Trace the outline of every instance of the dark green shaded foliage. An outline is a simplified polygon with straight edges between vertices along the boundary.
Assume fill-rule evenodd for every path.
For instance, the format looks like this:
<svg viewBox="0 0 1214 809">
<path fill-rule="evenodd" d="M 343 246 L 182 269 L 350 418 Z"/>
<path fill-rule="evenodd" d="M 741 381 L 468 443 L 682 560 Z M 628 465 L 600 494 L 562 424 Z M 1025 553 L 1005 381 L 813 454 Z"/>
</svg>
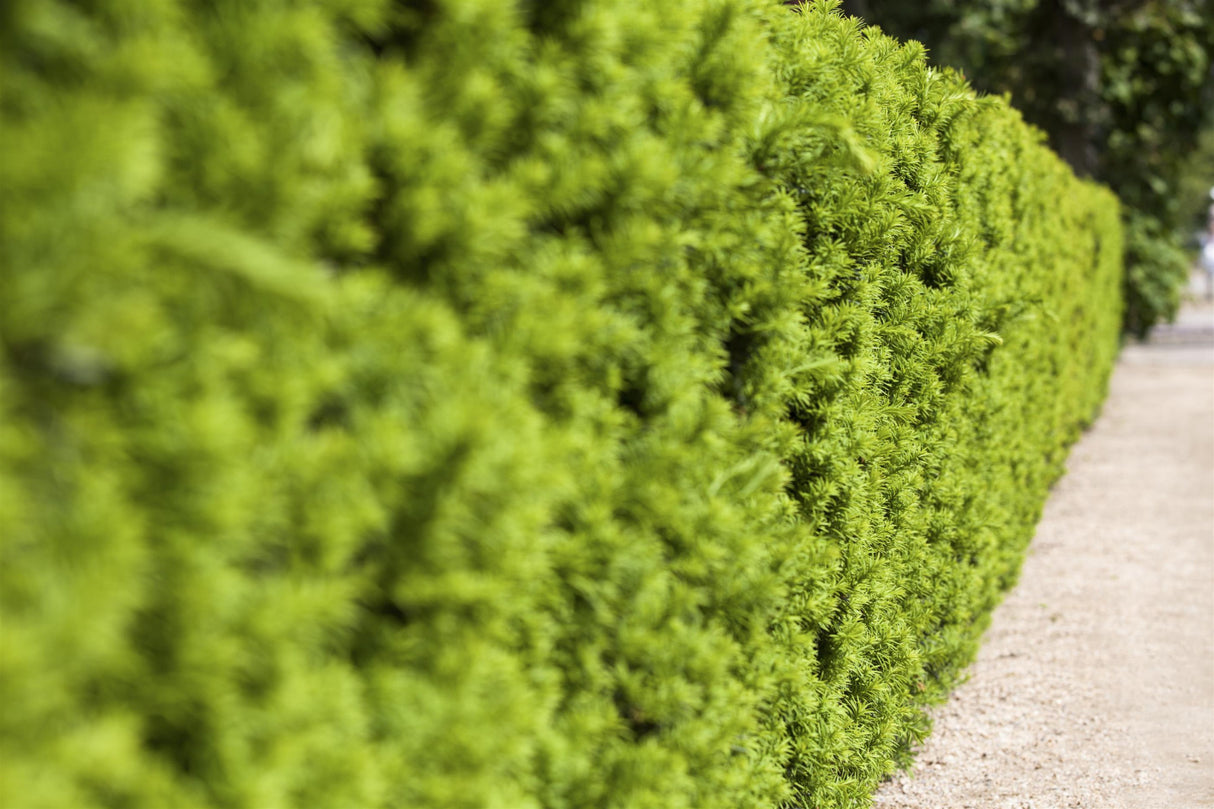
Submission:
<svg viewBox="0 0 1214 809">
<path fill-rule="evenodd" d="M 1192 262 L 1181 246 L 1179 233 L 1168 233 L 1157 218 L 1135 212 L 1128 212 L 1125 231 L 1127 248 L 1126 276 L 1123 282 L 1125 303 L 1125 330 L 1134 335 L 1144 338 L 1157 322 L 1173 319 L 1178 311 L 1181 293 L 1187 285 Z"/>
<path fill-rule="evenodd" d="M 1214 188 L 1214 120 L 1210 127 L 1203 131 L 1194 150 L 1186 157 L 1181 174 L 1181 180 L 1177 195 L 1180 209 L 1179 228 L 1185 237 L 1185 247 L 1194 252 L 1200 248 L 1199 236 L 1205 232 L 1208 226 L 1210 208 L 1214 201 L 1209 194 Z"/>
<path fill-rule="evenodd" d="M 825 4 L 800 12 L 743 0 L 632 3 L 336 2 L 11 4 L 0 32 L 0 186 L 0 611 L 0 803 L 32 806 L 191 806 L 628 807 L 856 806 L 928 730 L 922 707 L 943 697 L 972 653 L 991 608 L 1012 579 L 1066 447 L 1099 404 L 1116 347 L 1121 243 L 1115 199 L 1074 177 L 1001 100 L 978 100 L 959 77 L 926 69 L 921 48 L 858 29 Z"/>
</svg>

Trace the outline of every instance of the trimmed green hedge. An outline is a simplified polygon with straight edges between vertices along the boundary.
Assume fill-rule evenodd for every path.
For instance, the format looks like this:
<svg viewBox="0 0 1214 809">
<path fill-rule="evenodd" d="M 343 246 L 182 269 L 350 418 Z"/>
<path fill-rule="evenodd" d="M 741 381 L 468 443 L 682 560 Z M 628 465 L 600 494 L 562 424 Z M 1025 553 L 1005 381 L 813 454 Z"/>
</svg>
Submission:
<svg viewBox="0 0 1214 809">
<path fill-rule="evenodd" d="M 799 11 L 755 0 L 501 2 L 493 0 L 246 2 L 16 0 L 0 11 L 0 805 L 93 806 L 641 807 L 856 806 L 928 730 L 922 707 L 948 693 L 1020 560 L 1067 446 L 1098 407 L 1117 348 L 1122 240 L 1115 198 L 1074 178 L 1000 99 L 977 99 L 958 76 L 925 67 L 922 49 L 861 29 L 824 2 Z"/>
</svg>

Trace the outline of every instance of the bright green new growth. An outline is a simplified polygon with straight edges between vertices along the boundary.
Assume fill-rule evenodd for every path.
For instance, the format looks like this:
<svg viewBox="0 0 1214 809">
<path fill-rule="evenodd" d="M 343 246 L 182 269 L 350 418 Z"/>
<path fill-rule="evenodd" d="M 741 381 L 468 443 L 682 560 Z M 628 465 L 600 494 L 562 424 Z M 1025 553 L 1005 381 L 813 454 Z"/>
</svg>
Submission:
<svg viewBox="0 0 1214 809">
<path fill-rule="evenodd" d="M 922 48 L 859 29 L 824 3 L 800 11 L 749 0 L 507 2 L 97 2 L 87 13 L 69 3 L 23 0 L 0 10 L 0 706 L 0 806 L 696 807 L 857 806 L 927 730 L 921 708 L 953 685 L 1001 592 L 1010 584 L 1066 448 L 1099 405 L 1118 343 L 1121 239 L 1115 198 L 1076 179 L 1000 99 L 977 99 L 956 75 L 925 68 Z"/>
</svg>

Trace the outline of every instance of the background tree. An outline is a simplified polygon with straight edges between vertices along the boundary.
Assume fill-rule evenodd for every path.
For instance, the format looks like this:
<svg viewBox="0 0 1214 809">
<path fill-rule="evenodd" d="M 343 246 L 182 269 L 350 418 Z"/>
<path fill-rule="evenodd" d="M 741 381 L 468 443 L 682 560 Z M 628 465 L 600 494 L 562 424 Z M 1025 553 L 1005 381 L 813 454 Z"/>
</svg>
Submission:
<svg viewBox="0 0 1214 809">
<path fill-rule="evenodd" d="M 936 63 L 960 67 L 978 90 L 1008 95 L 1027 120 L 1045 131 L 1053 148 L 1081 175 L 1093 177 L 1110 186 L 1127 206 L 1128 241 L 1125 326 L 1132 333 L 1143 334 L 1153 323 L 1174 315 L 1189 263 L 1181 247 L 1205 198 L 1181 190 L 1203 132 L 1214 124 L 1214 70 L 1214 2 L 1210 0 L 976 0 L 964 3 L 942 0 L 908 4 L 899 0 L 844 0 L 844 9 L 900 38 L 919 40 L 928 46 Z"/>
</svg>

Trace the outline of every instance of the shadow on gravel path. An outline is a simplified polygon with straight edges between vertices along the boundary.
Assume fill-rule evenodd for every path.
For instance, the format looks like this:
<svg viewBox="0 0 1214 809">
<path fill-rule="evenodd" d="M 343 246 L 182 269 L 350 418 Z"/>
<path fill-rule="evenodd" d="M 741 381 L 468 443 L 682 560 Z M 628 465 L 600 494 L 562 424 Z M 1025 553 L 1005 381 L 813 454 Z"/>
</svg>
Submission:
<svg viewBox="0 0 1214 809">
<path fill-rule="evenodd" d="M 935 715 L 935 732 L 920 752 L 914 770 L 883 785 L 873 805 L 882 809 L 1195 809 L 1214 806 L 1214 304 L 1191 299 L 1173 326 L 1157 329 L 1149 342 L 1124 348 L 1101 417 L 1071 451 L 1067 473 L 1053 490 L 1017 586 L 997 610 L 969 679 Z"/>
</svg>

